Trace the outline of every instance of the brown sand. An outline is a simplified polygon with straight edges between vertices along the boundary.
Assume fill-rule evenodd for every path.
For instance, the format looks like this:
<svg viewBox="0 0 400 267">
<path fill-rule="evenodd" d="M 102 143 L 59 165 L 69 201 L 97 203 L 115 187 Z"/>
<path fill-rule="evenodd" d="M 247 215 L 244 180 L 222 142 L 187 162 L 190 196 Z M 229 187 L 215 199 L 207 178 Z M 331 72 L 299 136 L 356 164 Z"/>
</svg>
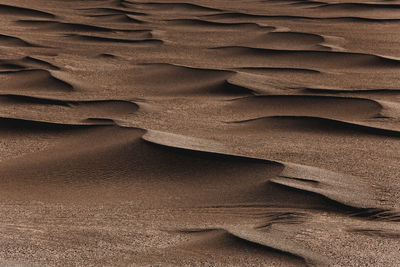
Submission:
<svg viewBox="0 0 400 267">
<path fill-rule="evenodd" d="M 384 1 L 217 0 L 134 1 L 130 0 L 50 0 L 0 0 L 0 266 L 187 266 L 400 266 L 400 0 Z"/>
</svg>

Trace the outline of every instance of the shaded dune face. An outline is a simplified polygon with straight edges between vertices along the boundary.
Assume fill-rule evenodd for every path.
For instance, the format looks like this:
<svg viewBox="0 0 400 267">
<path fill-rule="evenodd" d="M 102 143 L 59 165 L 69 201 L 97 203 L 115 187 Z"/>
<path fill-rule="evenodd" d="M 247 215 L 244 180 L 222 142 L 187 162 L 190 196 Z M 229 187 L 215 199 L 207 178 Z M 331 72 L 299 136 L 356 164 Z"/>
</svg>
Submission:
<svg viewBox="0 0 400 267">
<path fill-rule="evenodd" d="M 151 11 L 153 10 L 157 12 L 178 13 L 195 13 L 210 12 L 221 11 L 218 9 L 212 8 L 200 5 L 188 3 L 164 3 L 160 2 L 160 3 L 155 2 L 145 3 L 134 3 L 128 2 L 127 5 L 132 6 L 132 5 L 138 9 Z"/>
<path fill-rule="evenodd" d="M 53 14 L 34 9 L 27 8 L 11 5 L 1 4 L 0 7 L 0 12 L 4 15 L 23 16 L 33 17 L 44 18 L 53 18 L 54 16 Z"/>
<path fill-rule="evenodd" d="M 0 41 L 2 45 L 3 46 L 20 47 L 26 47 L 33 46 L 33 45 L 17 37 L 10 36 L 6 35 L 0 35 Z"/>
<path fill-rule="evenodd" d="M 352 69 L 356 69 L 361 67 L 382 69 L 389 68 L 398 68 L 400 65 L 399 61 L 396 59 L 385 58 L 380 56 L 375 55 L 354 53 L 340 52 L 312 51 L 298 51 L 274 50 L 254 48 L 239 46 L 230 46 L 226 47 L 214 48 L 220 51 L 222 56 L 251 57 L 257 57 L 272 60 L 273 64 L 289 66 L 302 66 L 307 68 L 318 67 L 322 69 L 331 69 L 333 70 L 344 67 Z"/>
<path fill-rule="evenodd" d="M 307 265 L 304 259 L 296 255 L 285 252 L 282 257 L 282 252 L 267 245 L 260 244 L 234 234 L 223 229 L 211 229 L 204 231 L 198 231 L 194 230 L 185 232 L 192 240 L 187 244 L 185 244 L 185 249 L 180 250 L 179 246 L 176 251 L 171 253 L 177 255 L 182 258 L 196 257 L 199 260 L 207 261 L 207 257 L 202 255 L 210 255 L 216 252 L 228 259 L 233 252 L 239 254 L 241 254 L 244 250 L 248 256 L 252 258 L 252 260 L 258 264 L 281 264 L 301 266 L 305 266 Z M 188 253 L 184 253 L 188 250 L 197 252 L 195 256 Z"/>
<path fill-rule="evenodd" d="M 118 29 L 109 28 L 105 27 L 93 26 L 89 24 L 69 23 L 60 22 L 49 20 L 20 20 L 15 23 L 20 24 L 28 28 L 34 28 L 43 30 L 60 32 L 64 31 L 67 32 L 111 32 Z"/>
<path fill-rule="evenodd" d="M 102 119 L 115 120 L 122 119 L 134 116 L 139 109 L 139 105 L 132 101 L 114 100 L 71 101 L 67 101 L 43 98 L 29 97 L 21 95 L 4 95 L 0 97 L 0 102 L 2 105 L 0 113 L 2 118 L 16 119 L 16 118 L 55 123 L 85 124 L 85 121 L 92 119 Z M 27 117 L 26 113 L 30 113 L 30 117 Z M 11 109 L 15 109 L 11 113 Z"/>
<path fill-rule="evenodd" d="M 252 90 L 238 85 L 230 84 L 227 80 L 236 73 L 228 70 L 208 69 L 196 68 L 170 64 L 169 64 L 148 63 L 150 64 L 142 64 L 135 66 L 135 68 L 131 70 L 132 76 L 127 78 L 136 82 L 136 90 L 145 94 L 156 96 L 162 96 L 169 95 L 181 96 L 212 95 L 243 95 L 250 94 Z M 179 80 L 178 84 L 175 82 Z"/>
<path fill-rule="evenodd" d="M 12 181 L 25 184 L 23 192 L 10 194 L 6 199 L 12 195 L 26 198 L 41 199 L 41 195 L 50 202 L 54 197 L 61 201 L 96 202 L 123 201 L 142 201 L 149 199 L 143 206 L 164 205 L 172 206 L 193 203 L 204 205 L 209 201 L 213 203 L 228 201 L 235 197 L 235 192 L 245 191 L 259 183 L 261 188 L 270 175 L 279 171 L 279 167 L 268 164 L 262 164 L 248 160 L 241 160 L 208 155 L 198 155 L 193 152 L 161 147 L 143 142 L 140 138 L 143 131 L 124 129 L 107 128 L 99 130 L 89 130 L 87 134 L 77 136 L 80 142 L 69 144 L 83 148 L 78 151 L 66 152 L 67 146 L 55 150 L 53 156 L 48 152 L 38 156 L 31 167 L 27 166 L 18 170 L 12 167 L 7 175 Z M 253 195 L 249 192 L 247 198 L 263 199 L 262 195 Z M 152 198 L 148 199 L 149 194 L 157 194 L 158 201 Z M 253 173 L 251 181 L 247 176 L 248 171 Z M 215 179 L 214 172 L 219 173 L 219 179 Z M 32 197 L 28 197 L 29 192 L 35 192 Z M 52 160 L 56 154 L 57 161 Z M 243 196 L 238 195 L 240 201 Z"/>
<path fill-rule="evenodd" d="M 40 59 L 29 56 L 26 56 L 26 57 L 14 59 L 2 59 L 0 64 L 2 72 L 6 72 L 10 70 L 30 69 L 31 67 L 32 69 L 39 68 L 43 68 L 51 70 L 56 70 L 60 69 L 56 66 L 50 63 Z"/>
<path fill-rule="evenodd" d="M 131 11 L 122 9 L 114 8 L 80 8 L 82 9 L 78 9 L 87 16 L 92 17 L 101 16 L 114 15 L 114 14 L 118 15 L 122 14 L 123 15 L 127 14 L 140 16 L 144 16 L 148 15 L 146 13 Z"/>
<path fill-rule="evenodd" d="M 5 0 L 0 3 L 0 186 L 0 266 L 154 266 L 399 266 L 400 206 L 399 154 L 400 148 L 400 94 L 399 1 L 264 0 L 212 1 L 157 0 L 153 1 L 109 0 L 83 1 Z"/>
<path fill-rule="evenodd" d="M 400 131 L 390 129 L 371 126 L 362 124 L 318 117 L 296 116 L 272 116 L 270 117 L 265 117 L 244 121 L 233 122 L 238 125 L 237 130 L 245 133 L 261 131 L 270 131 L 279 134 L 279 132 L 283 133 L 296 132 L 298 133 L 321 134 L 326 137 L 326 132 L 329 131 L 332 135 L 336 134 L 341 135 L 380 135 L 390 137 L 400 137 Z"/>
<path fill-rule="evenodd" d="M 81 41 L 89 42 L 102 43 L 102 42 L 107 43 L 117 43 L 138 44 L 145 45 L 154 44 L 159 44 L 163 42 L 161 40 L 151 39 L 135 40 L 127 39 L 109 38 L 96 36 L 78 35 L 68 35 L 67 37 L 73 38 L 78 40 Z"/>
<path fill-rule="evenodd" d="M 121 128 L 114 126 L 94 126 L 58 124 L 28 121 L 2 120 L 3 124 L 31 124 L 33 128 L 77 129 L 64 144 L 59 144 L 43 152 L 36 153 L 33 160 L 28 156 L 11 160 L 4 164 L 2 169 L 4 186 L 2 198 L 23 201 L 29 200 L 86 203 L 108 203 L 134 201 L 142 208 L 202 206 L 253 203 L 284 208 L 296 209 L 339 210 L 345 213 L 374 208 L 374 204 L 368 204 L 367 194 L 361 189 L 366 189 L 360 179 L 359 188 L 352 188 L 352 183 L 358 183 L 355 177 L 345 177 L 328 171 L 293 165 L 285 163 L 246 157 L 232 154 L 224 154 L 182 147 L 186 142 L 184 136 L 171 136 L 163 133 L 153 134 L 140 129 Z M 345 194 L 350 190 L 360 191 L 357 200 Z M 315 173 L 321 175 L 322 180 L 314 180 Z M 69 151 L 68 147 L 77 147 Z"/>
<path fill-rule="evenodd" d="M 92 16 L 93 21 L 103 23 L 128 24 L 140 24 L 144 23 L 144 21 L 133 17 L 131 15 L 123 14 L 105 14 L 103 15 L 97 15 L 93 17 Z"/>
<path fill-rule="evenodd" d="M 3 83 L 2 89 L 9 92 L 14 92 L 23 91 L 27 89 L 35 91 L 36 90 L 45 90 L 66 91 L 70 91 L 74 88 L 69 84 L 53 76 L 49 71 L 41 69 L 30 69 L 28 70 L 21 70 L 8 72 L 4 72 L 0 73 L 0 76 L 4 82 Z"/>
<path fill-rule="evenodd" d="M 281 96 L 277 95 L 272 95 L 270 96 L 258 96 L 241 98 L 230 101 L 227 107 L 230 112 L 240 113 L 241 112 L 245 115 L 254 117 L 271 115 L 276 116 L 309 116 L 331 118 L 341 118 L 350 120 L 353 119 L 357 120 L 367 119 L 378 115 L 383 107 L 379 103 L 369 99 L 353 98 L 345 98 L 329 96 L 305 96 L 285 95 Z"/>
<path fill-rule="evenodd" d="M 292 49 L 297 50 L 330 50 L 330 47 L 325 47 L 321 44 L 325 41 L 325 37 L 315 34 L 311 34 L 298 32 L 271 32 L 266 35 L 255 40 L 263 44 L 267 44 L 265 48 L 288 49 L 288 50 Z M 293 46 L 294 42 L 297 45 Z"/>
<path fill-rule="evenodd" d="M 331 48 L 328 41 L 323 36 L 316 34 L 311 34 L 299 32 L 278 32 L 276 27 L 261 24 L 244 22 L 240 23 L 211 21 L 198 19 L 194 20 L 186 19 L 174 19 L 168 21 L 169 30 L 159 34 L 170 43 L 179 43 L 184 45 L 197 46 L 202 45 L 211 48 L 221 46 L 235 45 L 240 46 L 248 46 L 254 48 L 276 49 L 299 50 L 330 50 L 337 47 Z M 340 49 L 339 45 L 337 48 Z"/>
</svg>

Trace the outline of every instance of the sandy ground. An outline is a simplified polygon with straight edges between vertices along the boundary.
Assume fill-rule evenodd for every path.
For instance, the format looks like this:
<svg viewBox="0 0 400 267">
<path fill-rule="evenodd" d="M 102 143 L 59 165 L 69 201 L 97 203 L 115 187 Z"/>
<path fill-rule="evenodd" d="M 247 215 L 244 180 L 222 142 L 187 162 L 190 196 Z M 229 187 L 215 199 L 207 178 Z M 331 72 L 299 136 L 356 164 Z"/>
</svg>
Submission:
<svg viewBox="0 0 400 267">
<path fill-rule="evenodd" d="M 80 0 L 0 0 L 0 266 L 367 266 L 400 266 L 400 1 L 267 0 L 178 0 L 172 1 Z"/>
</svg>

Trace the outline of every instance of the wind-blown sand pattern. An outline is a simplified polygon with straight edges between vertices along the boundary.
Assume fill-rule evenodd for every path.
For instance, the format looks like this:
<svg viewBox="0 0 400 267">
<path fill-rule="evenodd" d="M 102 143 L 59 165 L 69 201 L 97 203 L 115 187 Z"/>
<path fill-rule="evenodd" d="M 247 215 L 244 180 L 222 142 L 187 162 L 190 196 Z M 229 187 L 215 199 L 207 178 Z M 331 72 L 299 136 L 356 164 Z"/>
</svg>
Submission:
<svg viewBox="0 0 400 267">
<path fill-rule="evenodd" d="M 0 266 L 330 266 L 400 266 L 400 1 L 264 0 L 173 0 L 92 0 L 88 1 L 0 0 Z"/>
</svg>

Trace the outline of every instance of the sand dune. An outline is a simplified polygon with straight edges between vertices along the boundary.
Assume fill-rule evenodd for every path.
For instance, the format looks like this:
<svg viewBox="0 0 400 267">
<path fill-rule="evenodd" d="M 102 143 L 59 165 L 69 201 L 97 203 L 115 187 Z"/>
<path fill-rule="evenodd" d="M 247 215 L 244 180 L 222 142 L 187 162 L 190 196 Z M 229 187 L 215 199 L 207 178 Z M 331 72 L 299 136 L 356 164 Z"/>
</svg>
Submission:
<svg viewBox="0 0 400 267">
<path fill-rule="evenodd" d="M 140 24 L 145 23 L 143 20 L 134 18 L 130 15 L 126 14 L 105 14 L 103 15 L 97 15 L 93 17 L 94 20 L 98 22 L 107 23 L 133 23 Z"/>
<path fill-rule="evenodd" d="M 233 31 L 234 30 L 242 30 L 249 29 L 247 30 L 256 29 L 273 29 L 273 27 L 267 27 L 269 26 L 264 27 L 254 23 L 230 23 L 214 22 L 205 20 L 195 19 L 175 19 L 170 21 L 169 19 L 168 24 L 187 28 L 198 31 L 206 31 L 219 30 L 228 31 L 231 27 Z"/>
<path fill-rule="evenodd" d="M 49 20 L 20 20 L 16 23 L 22 24 L 26 27 L 35 27 L 39 28 L 43 30 L 44 29 L 55 31 L 67 31 L 88 32 L 110 32 L 115 31 L 115 29 L 103 27 L 88 25 L 89 24 L 67 23 Z"/>
<path fill-rule="evenodd" d="M 4 80 L 2 89 L 10 92 L 23 91 L 26 87 L 30 88 L 27 90 L 53 90 L 70 91 L 74 88 L 69 84 L 53 76 L 49 71 L 41 69 L 30 69 L 28 70 L 21 70 L 8 72 L 4 72 L 0 73 L 0 77 Z"/>
<path fill-rule="evenodd" d="M 196 68 L 171 64 L 161 63 L 150 63 L 136 66 L 132 74 L 136 83 L 136 90 L 144 91 L 149 94 L 160 95 L 207 95 L 211 94 L 222 95 L 226 95 L 249 94 L 252 90 L 239 86 L 228 84 L 226 79 L 235 73 L 227 70 L 206 69 Z M 156 73 L 157 73 L 156 77 L 152 79 L 149 78 Z M 180 82 L 178 84 L 174 83 L 177 78 Z"/>
<path fill-rule="evenodd" d="M 5 35 L 0 35 L 0 44 L 3 46 L 22 47 L 34 47 L 35 45 L 21 39 L 21 38 Z"/>
<path fill-rule="evenodd" d="M 159 12 L 166 12 L 171 13 L 169 12 L 175 13 L 173 12 L 185 13 L 192 12 L 196 13 L 221 11 L 221 10 L 214 8 L 209 7 L 196 4 L 188 3 L 183 3 L 175 2 L 177 3 L 171 2 L 173 3 L 151 2 L 139 3 L 131 2 L 127 2 L 127 6 L 133 5 L 139 8 L 139 9 L 150 10 L 155 10 Z"/>
<path fill-rule="evenodd" d="M 0 215 L 0 265 L 11 266 L 358 266 L 399 266 L 400 204 L 400 96 L 399 1 L 323 0 L 166 1 L 100 0 L 86 1 L 0 0 Z"/>
<path fill-rule="evenodd" d="M 154 39 L 133 40 L 129 39 L 109 38 L 97 36 L 87 35 L 76 35 L 70 34 L 72 35 L 67 35 L 67 37 L 76 39 L 76 40 L 92 42 L 103 43 L 119 43 L 140 44 L 145 45 L 156 44 L 160 44 L 164 43 L 160 40 Z"/>
<path fill-rule="evenodd" d="M 169 206 L 205 205 L 228 204 L 233 200 L 237 203 L 256 202 L 289 208 L 336 209 L 340 206 L 327 202 L 327 198 L 354 209 L 377 209 L 381 206 L 368 199 L 369 193 L 373 189 L 356 178 L 316 168 L 288 163 L 245 157 L 238 155 L 205 150 L 210 146 L 213 150 L 212 144 L 200 143 L 200 148 L 197 140 L 191 141 L 192 145 L 181 136 L 159 133 L 146 135 L 141 140 L 144 131 L 139 129 L 127 129 L 110 126 L 84 131 L 77 131 L 79 138 L 45 151 L 37 153 L 33 162 L 25 156 L 5 163 L 2 168 L 7 186 L 2 189 L 4 199 L 51 201 L 53 199 L 63 202 L 111 202 L 139 201 L 155 189 L 160 197 L 160 202 L 150 201 L 148 207 Z M 216 180 L 209 176 L 209 170 L 218 171 L 220 179 Z M 298 190 L 293 191 L 275 187 L 274 183 Z M 80 148 L 70 151 L 64 149 L 72 145 Z M 121 172 L 126 174 L 116 180 L 115 173 Z M 143 162 L 152 162 L 148 168 L 144 168 Z M 57 125 L 32 122 L 43 126 Z M 179 196 L 168 201 L 168 195 Z M 203 171 L 199 171 L 202 166 L 209 166 Z M 63 127 L 76 125 L 58 124 Z M 177 170 L 169 174 L 168 169 Z M 147 203 L 142 203 L 141 207 L 147 207 Z M 14 166 L 24 166 L 17 170 Z M 107 169 L 97 169 L 100 165 Z M 348 208 L 344 208 L 343 212 L 349 212 Z M 252 172 L 251 179 L 246 175 Z M 5 177 L 14 177 L 10 181 Z M 353 198 L 355 191 L 358 198 Z M 19 184 L 24 184 L 24 187 L 18 187 Z M 119 155 L 118 160 L 112 159 Z M 185 167 L 179 167 L 183 163 Z"/>
<path fill-rule="evenodd" d="M 320 8 L 334 10 L 340 10 L 347 9 L 356 11 L 363 10 L 373 11 L 375 9 L 399 9 L 400 5 L 396 4 L 384 4 L 364 3 L 334 3 L 332 4 L 324 4 L 317 7 L 315 8 Z"/>
<path fill-rule="evenodd" d="M 116 120 L 131 117 L 139 109 L 139 105 L 132 101 L 112 100 L 72 101 L 66 101 L 16 95 L 2 95 L 0 98 L 0 103 L 2 103 L 2 107 L 0 109 L 1 116 L 13 119 L 16 118 L 23 118 L 35 121 L 45 121 L 51 123 L 66 123 L 79 124 L 85 122 L 85 120 L 94 118 Z M 28 112 L 32 114 L 28 118 L 25 114 Z M 13 107 L 15 109 L 10 112 Z"/>
<path fill-rule="evenodd" d="M 114 8 L 83 8 L 79 10 L 85 11 L 84 12 L 84 13 L 91 17 L 102 16 L 110 15 L 114 14 L 123 15 L 127 14 L 139 16 L 145 16 L 146 14 L 147 13 L 133 11 L 120 9 Z"/>
<path fill-rule="evenodd" d="M 251 116 L 269 115 L 280 116 L 290 115 L 295 116 L 316 116 L 330 118 L 344 118 L 356 120 L 367 119 L 378 115 L 382 111 L 382 106 L 377 102 L 369 99 L 337 97 L 333 96 L 281 95 L 272 95 L 270 96 L 254 96 L 232 100 L 228 106 L 229 112 L 233 112 L 238 114 L 242 111 L 244 115 Z"/>
<path fill-rule="evenodd" d="M 330 47 L 324 47 L 321 43 L 325 42 L 325 38 L 319 35 L 306 33 L 296 32 L 269 32 L 265 37 L 257 39 L 256 41 L 261 42 L 267 47 L 281 49 L 286 49 L 291 50 L 289 49 L 300 50 L 330 50 Z"/>
<path fill-rule="evenodd" d="M 360 132 L 391 136 L 391 137 L 395 137 L 399 136 L 400 131 L 384 128 L 374 127 L 367 124 L 349 122 L 317 117 L 297 116 L 270 116 L 272 117 L 259 118 L 240 122 L 246 124 L 246 128 L 249 127 L 253 129 L 265 129 L 277 131 L 308 131 L 323 132 L 328 131 L 332 133 L 338 132 L 349 133 Z M 265 121 L 265 124 L 261 123 Z"/>
<path fill-rule="evenodd" d="M 243 251 L 247 251 L 247 255 L 252 257 L 257 262 L 260 264 L 266 263 L 271 264 L 287 264 L 301 266 L 306 266 L 306 260 L 297 254 L 289 248 L 280 245 L 275 242 L 260 242 L 260 240 L 255 240 L 248 236 L 246 231 L 241 231 L 237 229 L 232 229 L 232 231 L 221 229 L 207 229 L 205 230 L 193 230 L 187 233 L 193 240 L 189 244 L 185 244 L 186 249 L 188 248 L 193 251 L 197 251 L 203 254 L 212 253 L 218 253 L 219 255 L 227 257 L 229 253 L 233 251 L 238 254 L 243 254 Z M 288 259 L 284 262 L 278 257 L 279 253 L 283 252 Z"/>
<path fill-rule="evenodd" d="M 207 18 L 220 19 L 237 19 L 241 20 L 254 19 L 259 19 L 281 21 L 287 20 L 298 21 L 305 21 L 328 22 L 333 22 L 346 23 L 350 22 L 355 23 L 397 23 L 400 19 L 396 18 L 368 17 L 354 16 L 353 17 L 351 13 L 346 16 L 342 16 L 342 13 L 338 16 L 320 17 L 307 16 L 291 15 L 271 15 L 253 14 L 238 12 L 225 12 L 227 13 L 217 14 L 203 15 Z"/>
<path fill-rule="evenodd" d="M 54 16 L 53 14 L 34 9 L 27 8 L 16 6 L 4 4 L 0 4 L 0 11 L 2 15 L 6 15 L 23 16 L 35 17 L 44 18 L 53 18 Z"/>
<path fill-rule="evenodd" d="M 4 59 L 0 61 L 0 65 L 2 69 L 2 71 L 12 70 L 17 69 L 15 70 L 25 69 L 44 68 L 52 70 L 58 70 L 60 69 L 56 66 L 50 63 L 40 59 L 29 56 L 24 57 L 16 59 Z"/>
<path fill-rule="evenodd" d="M 363 67 L 390 68 L 398 68 L 400 65 L 400 60 L 388 58 L 376 55 L 356 53 L 323 51 L 295 51 L 276 49 L 265 49 L 237 46 L 232 46 L 230 47 L 217 47 L 213 49 L 221 51 L 221 56 L 252 57 L 257 57 L 271 60 L 277 64 L 281 65 L 285 64 L 287 66 L 289 65 L 309 67 L 316 66 L 323 68 L 330 68 L 334 69 L 338 67 L 355 68 Z M 296 61 L 290 61 L 296 58 Z"/>
</svg>

